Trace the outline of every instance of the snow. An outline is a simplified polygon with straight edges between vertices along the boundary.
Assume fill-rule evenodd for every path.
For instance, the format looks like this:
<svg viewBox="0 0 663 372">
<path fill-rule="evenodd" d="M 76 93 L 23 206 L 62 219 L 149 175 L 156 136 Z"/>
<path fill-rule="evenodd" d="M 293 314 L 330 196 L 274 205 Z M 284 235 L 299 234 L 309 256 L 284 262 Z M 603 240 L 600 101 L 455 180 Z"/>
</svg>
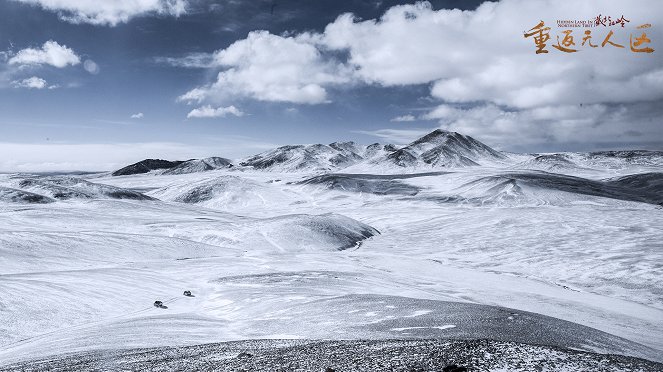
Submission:
<svg viewBox="0 0 663 372">
<path fill-rule="evenodd" d="M 0 300 L 0 364 L 47 355 L 92 350 L 199 344 L 209 342 L 270 338 L 325 339 L 411 337 L 476 336 L 493 329 L 508 342 L 524 324 L 547 324 L 554 321 L 527 314 L 540 314 L 593 328 L 582 328 L 565 345 L 587 350 L 618 352 L 660 360 L 663 348 L 663 210 L 657 205 L 661 200 L 661 165 L 648 154 L 646 162 L 567 153 L 566 159 L 578 165 L 558 173 L 516 166 L 529 156 L 514 157 L 510 164 L 422 170 L 416 166 L 389 176 L 367 162 L 343 170 L 343 174 L 318 175 L 319 167 L 296 173 L 290 167 L 268 171 L 237 167 L 182 174 L 146 174 L 123 176 L 0 175 Z M 499 318 L 499 330 L 481 324 L 482 315 L 472 320 L 470 314 L 484 314 L 487 319 Z M 336 143 L 334 151 L 366 147 Z M 577 329 L 569 323 L 556 323 L 555 329 Z M 164 301 L 165 309 L 152 307 L 154 300 Z M 192 290 L 193 297 L 181 296 L 184 290 Z M 70 197 L 59 197 L 64 187 Z"/>
<path fill-rule="evenodd" d="M 455 325 L 443 325 L 441 326 L 437 326 L 417 327 L 412 327 L 392 328 L 389 330 L 393 331 L 400 332 L 408 330 L 419 329 L 437 329 L 442 330 L 454 328 L 457 326 Z"/>
</svg>

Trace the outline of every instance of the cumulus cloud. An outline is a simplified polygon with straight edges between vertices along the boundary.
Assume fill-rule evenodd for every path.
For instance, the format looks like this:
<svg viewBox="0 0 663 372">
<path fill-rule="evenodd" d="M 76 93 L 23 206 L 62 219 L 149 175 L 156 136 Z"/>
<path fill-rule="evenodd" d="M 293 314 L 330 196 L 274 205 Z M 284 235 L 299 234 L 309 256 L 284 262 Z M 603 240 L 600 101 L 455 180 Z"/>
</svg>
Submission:
<svg viewBox="0 0 663 372">
<path fill-rule="evenodd" d="M 549 0 L 503 0 L 492 3 L 486 2 L 473 11 L 435 10 L 427 3 L 391 7 L 379 20 L 358 21 L 351 15 L 343 15 L 328 26 L 321 37 L 327 48 L 349 51 L 348 63 L 356 69 L 356 75 L 369 84 L 393 87 L 415 84 L 431 84 L 431 96 L 441 104 L 421 118 L 439 121 L 440 127 L 469 134 L 493 144 L 500 144 L 506 148 L 514 148 L 514 144 L 556 144 L 560 146 L 586 141 L 597 145 L 614 143 L 617 137 L 626 143 L 649 140 L 663 142 L 663 129 L 660 125 L 663 95 L 663 66 L 655 54 L 663 50 L 663 29 L 654 27 L 646 29 L 654 54 L 634 53 L 629 50 L 629 36 L 643 34 L 635 27 L 663 16 L 663 4 L 655 1 L 643 1 L 636 7 L 626 7 L 620 1 L 603 1 L 600 8 L 602 14 L 623 15 L 632 21 L 624 28 L 614 29 L 616 41 L 626 48 L 581 48 L 584 29 L 574 29 L 578 53 L 566 54 L 551 47 L 556 43 L 555 34 L 562 31 L 555 26 L 556 19 L 569 19 L 569 9 Z M 551 29 L 551 38 L 548 44 L 549 54 L 536 55 L 534 41 L 524 38 L 523 33 L 543 19 Z M 577 19 L 592 19 L 598 15 L 595 4 L 572 2 L 572 18 Z M 598 27 L 592 29 L 594 44 L 600 44 L 610 29 Z M 394 130 L 375 134 L 397 137 L 410 134 Z"/>
<path fill-rule="evenodd" d="M 46 80 L 35 76 L 21 80 L 13 81 L 12 84 L 15 88 L 42 89 L 48 87 Z"/>
<path fill-rule="evenodd" d="M 416 120 L 415 116 L 408 114 L 409 115 L 405 115 L 392 118 L 390 121 L 395 122 L 411 122 Z"/>
<path fill-rule="evenodd" d="M 145 115 L 141 112 L 134 114 L 129 117 L 132 119 L 142 119 L 144 116 Z"/>
<path fill-rule="evenodd" d="M 350 52 L 349 62 L 364 81 L 387 86 L 433 83 L 432 96 L 448 102 L 466 102 L 487 101 L 500 105 L 522 108 L 559 104 L 617 102 L 663 99 L 663 68 L 655 56 L 629 52 L 629 34 L 642 34 L 635 26 L 663 17 L 663 5 L 655 0 L 643 1 L 636 7 L 624 7 L 623 2 L 615 0 L 602 2 L 600 12 L 606 14 L 623 14 L 633 21 L 629 28 L 617 30 L 614 40 L 626 45 L 625 49 L 608 47 L 581 51 L 570 55 L 552 48 L 557 30 L 556 20 L 570 18 L 568 9 L 548 0 L 503 0 L 499 2 L 486 2 L 473 11 L 447 10 L 433 10 L 428 2 L 391 7 L 379 20 L 358 21 L 350 14 L 343 15 L 327 26 L 322 36 L 326 47 Z M 536 55 L 533 41 L 523 37 L 523 31 L 535 26 L 543 18 L 552 28 L 548 54 Z M 573 9 L 572 16 L 577 19 L 592 19 L 598 15 L 596 4 L 588 2 L 569 2 Z M 663 29 L 651 29 L 647 30 L 654 48 L 663 51 Z M 608 28 L 594 28 L 594 44 L 607 34 Z M 583 29 L 576 29 L 576 46 L 580 45 Z"/>
<path fill-rule="evenodd" d="M 440 106 L 422 117 L 438 121 L 440 126 L 478 134 L 479 138 L 506 142 L 519 132 L 522 142 L 579 140 L 610 140 L 605 134 L 617 135 L 620 119 L 634 126 L 629 134 L 642 133 L 663 137 L 663 131 L 652 126 L 659 116 L 641 117 L 636 108 L 653 116 L 663 101 L 663 66 L 658 55 L 663 51 L 663 28 L 656 25 L 645 30 L 637 29 L 639 25 L 663 18 L 663 3 L 656 0 L 643 0 L 636 6 L 625 6 L 622 0 L 603 0 L 598 9 L 595 3 L 558 0 L 502 0 L 497 2 L 486 2 L 470 11 L 444 9 L 434 10 L 429 2 L 392 6 L 379 19 L 361 20 L 350 14 L 341 15 L 320 33 L 274 35 L 264 31 L 257 31 L 208 57 L 209 67 L 221 69 L 214 81 L 186 92 L 178 99 L 189 102 L 226 101 L 238 98 L 248 98 L 265 101 L 317 104 L 332 101 L 329 88 L 360 83 L 397 89 L 402 86 L 427 84 L 430 88 L 430 98 Z M 599 13 L 616 17 L 623 15 L 631 21 L 624 26 L 590 28 L 596 49 L 581 45 L 585 28 L 572 29 L 578 53 L 566 54 L 552 47 L 563 29 L 557 28 L 556 21 L 568 19 L 586 20 L 595 18 Z M 537 54 L 533 39 L 524 37 L 524 31 L 536 26 L 542 19 L 551 27 L 547 54 Z M 639 37 L 645 31 L 655 52 L 651 54 L 630 52 L 629 36 Z M 610 30 L 614 31 L 613 41 L 626 47 L 599 46 Z M 643 120 L 628 119 L 636 115 Z"/>
<path fill-rule="evenodd" d="M 80 58 L 73 50 L 50 39 L 49 41 L 45 42 L 41 48 L 28 48 L 20 50 L 8 60 L 8 65 L 50 65 L 59 68 L 63 68 L 69 65 L 76 65 L 80 63 Z"/>
<path fill-rule="evenodd" d="M 234 106 L 222 107 L 214 108 L 209 105 L 207 105 L 194 109 L 188 113 L 187 118 L 208 118 L 225 117 L 228 115 L 233 115 L 239 117 L 243 116 L 245 112 L 243 112 Z"/>
<path fill-rule="evenodd" d="M 212 65 L 223 69 L 218 75 L 215 82 L 192 90 L 178 98 L 184 101 L 200 101 L 204 100 L 221 101 L 237 98 L 250 98 L 262 101 L 283 102 L 306 104 L 317 104 L 329 102 L 326 86 L 351 82 L 349 69 L 332 58 L 324 56 L 322 51 L 316 47 L 315 41 L 306 33 L 294 37 L 273 35 L 266 31 L 250 32 L 246 39 L 240 40 L 214 54 Z"/>
<path fill-rule="evenodd" d="M 74 0 L 13 0 L 24 3 L 39 6 L 46 10 L 52 11 L 57 13 L 61 19 L 74 24 L 83 23 L 87 23 L 97 25 L 103 25 L 114 26 L 120 23 L 125 23 L 135 17 L 153 14 L 175 16 L 179 16 L 185 13 L 188 4 L 188 0 Z"/>
</svg>

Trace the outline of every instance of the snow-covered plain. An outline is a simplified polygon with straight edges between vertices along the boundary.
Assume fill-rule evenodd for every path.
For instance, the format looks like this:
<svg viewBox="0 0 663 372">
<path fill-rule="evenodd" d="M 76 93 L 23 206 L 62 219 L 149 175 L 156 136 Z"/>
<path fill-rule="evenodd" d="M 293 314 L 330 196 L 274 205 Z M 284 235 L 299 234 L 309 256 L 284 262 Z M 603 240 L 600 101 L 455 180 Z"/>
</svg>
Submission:
<svg viewBox="0 0 663 372">
<path fill-rule="evenodd" d="M 462 338 L 478 337 L 545 344 L 663 360 L 663 211 L 662 164 L 566 153 L 571 162 L 532 155 L 503 154 L 481 165 L 454 167 L 430 167 L 414 164 L 405 169 L 369 161 L 329 172 L 316 167 L 254 169 L 249 166 L 169 175 L 161 171 L 116 177 L 107 173 L 78 176 L 0 174 L 0 364 L 79 351 L 197 344 L 247 339 Z M 153 301 L 162 300 L 167 308 L 153 308 Z M 541 317 L 537 314 L 572 322 L 589 328 Z M 193 297 L 182 296 L 183 290 L 192 290 Z"/>
</svg>

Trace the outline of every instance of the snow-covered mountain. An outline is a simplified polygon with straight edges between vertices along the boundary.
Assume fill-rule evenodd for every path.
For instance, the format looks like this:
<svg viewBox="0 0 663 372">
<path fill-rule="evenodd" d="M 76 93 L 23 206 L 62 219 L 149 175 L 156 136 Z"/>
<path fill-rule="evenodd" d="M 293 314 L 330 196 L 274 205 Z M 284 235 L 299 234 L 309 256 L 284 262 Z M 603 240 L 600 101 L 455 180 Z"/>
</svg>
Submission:
<svg viewBox="0 0 663 372">
<path fill-rule="evenodd" d="M 335 142 L 328 145 L 319 144 L 307 145 L 291 145 L 279 147 L 250 157 L 241 162 L 240 165 L 258 170 L 263 170 L 287 172 L 310 171 L 326 171 L 342 169 L 387 152 L 392 149 L 393 145 L 374 144 L 367 146 L 358 145 L 354 142 Z"/>
<path fill-rule="evenodd" d="M 437 168 L 473 166 L 498 161 L 506 161 L 507 157 L 500 152 L 471 137 L 454 132 L 436 130 L 401 148 L 391 145 L 382 145 L 377 143 L 367 146 L 361 146 L 351 142 L 336 142 L 327 146 L 322 144 L 308 145 L 283 146 L 251 157 L 239 164 L 263 170 L 275 170 L 292 172 L 299 171 L 326 171 L 343 169 L 351 166 L 365 164 L 368 168 L 376 165 L 387 166 L 395 166 L 404 168 L 421 167 Z"/>
<path fill-rule="evenodd" d="M 405 168 L 422 167 L 430 167 L 435 168 L 472 166 L 495 161 L 503 161 L 507 159 L 505 155 L 470 137 L 454 132 L 436 130 L 401 148 L 391 145 L 382 145 L 378 143 L 367 146 L 361 146 L 351 142 L 333 143 L 328 146 L 319 144 L 315 145 L 309 145 L 285 146 L 259 154 L 249 158 L 240 164 L 263 170 L 275 170 L 292 172 L 297 171 L 322 171 L 339 170 L 355 165 L 359 167 L 363 164 L 370 168 L 376 165 L 389 167 L 393 166 Z"/>
<path fill-rule="evenodd" d="M 556 172 L 554 171 L 563 172 L 577 169 L 579 166 L 573 162 L 568 154 L 558 153 L 546 154 L 536 155 L 532 158 L 516 165 L 515 167 L 525 169 L 532 169 Z"/>
<path fill-rule="evenodd" d="M 230 168 L 233 167 L 231 160 L 219 157 L 210 157 L 208 158 L 187 160 L 178 165 L 163 172 L 163 174 L 168 175 L 182 174 L 195 173 L 220 169 Z"/>
<path fill-rule="evenodd" d="M 472 137 L 463 135 L 456 132 L 451 132 L 438 129 L 389 154 L 383 159 L 376 159 L 376 162 L 387 162 L 402 167 L 409 167 L 427 165 L 437 168 L 444 167 L 461 167 L 478 165 L 488 161 L 502 160 L 507 159 L 505 155 L 495 150 Z"/>
<path fill-rule="evenodd" d="M 644 171 L 655 171 L 663 165 L 663 152 L 639 150 L 579 153 L 515 154 L 498 151 L 470 136 L 438 129 L 402 147 L 378 143 L 363 145 L 352 142 L 334 142 L 328 145 L 321 144 L 303 145 L 286 145 L 248 157 L 238 162 L 238 169 L 293 173 L 321 173 L 343 171 L 349 173 L 377 172 L 386 174 L 395 173 L 421 172 L 477 166 L 509 167 L 513 169 L 523 169 L 540 170 L 571 175 L 578 172 L 590 174 L 596 169 L 606 169 L 617 170 L 638 167 Z M 111 173 L 115 176 L 148 173 L 171 175 L 195 173 L 236 167 L 230 159 L 218 157 L 182 161 L 148 159 L 128 166 Z"/>
</svg>

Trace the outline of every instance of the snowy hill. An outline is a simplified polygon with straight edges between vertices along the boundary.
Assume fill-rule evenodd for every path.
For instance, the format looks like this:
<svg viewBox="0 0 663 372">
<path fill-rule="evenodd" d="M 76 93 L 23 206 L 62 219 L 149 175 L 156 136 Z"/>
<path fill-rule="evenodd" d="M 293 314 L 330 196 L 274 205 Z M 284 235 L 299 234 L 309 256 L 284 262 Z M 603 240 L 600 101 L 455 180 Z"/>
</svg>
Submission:
<svg viewBox="0 0 663 372">
<path fill-rule="evenodd" d="M 38 199 L 44 202 L 54 199 L 58 200 L 79 199 L 120 199 L 143 200 L 152 200 L 151 197 L 135 191 L 119 187 L 96 183 L 91 182 L 77 177 L 69 176 L 51 176 L 17 175 L 10 178 L 11 185 L 22 192 L 21 199 L 33 201 Z M 43 197 L 36 199 L 31 195 L 38 195 Z"/>
<path fill-rule="evenodd" d="M 181 203 L 192 204 L 203 207 L 212 208 L 220 210 L 235 211 L 248 208 L 269 208 L 297 201 L 290 194 L 268 184 L 254 181 L 235 175 L 224 174 L 213 178 L 206 177 L 201 180 L 179 180 L 149 192 L 148 194 L 161 200 Z"/>
<path fill-rule="evenodd" d="M 146 159 L 141 161 L 127 166 L 113 172 L 112 175 L 115 176 L 120 176 L 138 174 L 147 173 L 154 170 L 161 169 L 169 169 L 181 164 L 183 161 L 171 161 L 159 159 Z"/>
<path fill-rule="evenodd" d="M 576 201 L 589 200 L 595 197 L 626 201 L 633 201 L 657 205 L 663 202 L 663 187 L 648 187 L 646 177 L 656 183 L 660 183 L 660 174 L 649 177 L 638 175 L 607 182 L 592 180 L 580 177 L 543 172 L 514 172 L 502 173 L 481 177 L 460 186 L 454 191 L 457 199 L 481 204 L 490 203 L 503 203 L 507 202 L 513 205 L 550 204 L 569 204 Z M 628 185 L 635 183 L 642 187 L 635 187 Z"/>
<path fill-rule="evenodd" d="M 497 340 L 550 347 L 575 355 L 579 350 L 635 356 L 660 361 L 663 348 L 663 277 L 660 272 L 663 213 L 663 158 L 659 152 L 627 151 L 592 153 L 505 154 L 460 133 L 435 131 L 401 148 L 391 145 L 336 142 L 329 144 L 283 146 L 248 158 L 235 166 L 227 159 L 217 157 L 184 161 L 148 160 L 123 168 L 121 178 L 110 174 L 0 174 L 0 292 L 8 294 L 0 299 L 0 371 L 10 363 L 46 357 L 49 361 L 77 353 L 101 355 L 102 364 L 108 354 L 143 348 L 192 346 L 205 343 L 263 339 L 376 339 Z"/>
<path fill-rule="evenodd" d="M 608 184 L 627 189 L 633 191 L 657 195 L 659 198 L 659 202 L 663 202 L 663 173 L 651 172 L 649 173 L 642 173 L 618 177 L 605 180 Z"/>
<path fill-rule="evenodd" d="M 517 164 L 514 166 L 515 168 L 526 169 L 540 170 L 556 172 L 568 172 L 579 169 L 579 166 L 573 162 L 568 154 L 558 153 L 546 154 L 537 155 L 531 159 L 525 161 Z"/>
<path fill-rule="evenodd" d="M 42 204 L 54 202 L 54 200 L 45 196 L 37 194 L 22 190 L 0 186 L 0 202 L 33 204 L 32 203 Z"/>
</svg>

